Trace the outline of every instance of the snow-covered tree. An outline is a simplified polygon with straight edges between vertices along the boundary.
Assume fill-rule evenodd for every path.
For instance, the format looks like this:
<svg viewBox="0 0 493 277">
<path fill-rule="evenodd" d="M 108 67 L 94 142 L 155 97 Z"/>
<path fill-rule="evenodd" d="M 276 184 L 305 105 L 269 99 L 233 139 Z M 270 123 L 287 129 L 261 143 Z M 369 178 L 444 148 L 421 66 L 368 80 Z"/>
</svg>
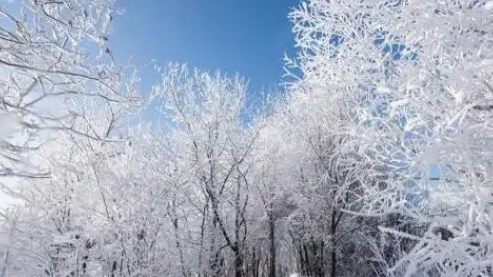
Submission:
<svg viewBox="0 0 493 277">
<path fill-rule="evenodd" d="M 115 131 L 133 105 L 136 96 L 134 79 L 127 78 L 126 67 L 116 67 L 107 44 L 114 14 L 113 1 L 37 1 L 4 1 L 0 8 L 0 62 L 1 66 L 0 79 L 0 183 L 3 192 L 21 200 L 20 210 L 2 213 L 1 224 L 10 238 L 5 245 L 3 237 L 0 242 L 3 248 L 8 249 L 1 265 L 2 276 L 41 276 L 47 274 L 57 275 L 75 268 L 74 262 L 88 265 L 82 261 L 85 241 L 75 230 L 87 224 L 86 218 L 77 218 L 74 211 L 82 207 L 72 207 L 72 199 L 88 197 L 87 192 L 75 185 L 87 180 L 88 168 L 76 168 L 82 157 L 81 151 L 71 150 L 77 145 L 66 141 L 90 140 L 103 142 L 121 140 Z M 27 189 L 18 184 L 28 182 Z M 80 237 L 73 242 L 74 236 Z M 63 255 L 59 252 L 69 251 Z M 65 268 L 66 263 L 72 264 Z"/>
<path fill-rule="evenodd" d="M 381 230 L 413 240 L 415 245 L 396 262 L 390 265 L 387 273 L 396 276 L 477 276 L 490 274 L 489 252 L 491 235 L 488 227 L 490 223 L 489 162 L 491 134 L 489 124 L 492 74 L 491 55 L 486 49 L 492 48 L 491 31 L 493 20 L 490 1 L 330 1 L 314 0 L 305 2 L 291 14 L 300 55 L 293 63 L 304 71 L 302 80 L 294 83 L 294 89 L 325 90 L 352 120 L 345 123 L 346 133 L 354 138 L 344 144 L 359 155 L 346 160 L 361 164 L 360 177 L 364 192 L 361 196 L 362 205 L 358 212 L 375 216 L 398 213 L 425 225 L 425 232 L 408 234 L 390 227 Z"/>
<path fill-rule="evenodd" d="M 111 51 L 108 47 L 108 37 L 111 30 L 111 21 L 115 12 L 112 0 L 82 1 L 71 1 L 24 0 L 13 2 L 4 1 L 0 10 L 1 21 L 0 26 L 0 63 L 2 67 L 0 74 L 0 127 L 2 131 L 0 135 L 0 176 L 25 176 L 38 177 L 48 173 L 32 167 L 24 153 L 36 149 L 54 136 L 53 134 L 61 131 L 100 139 L 106 136 L 95 129 L 97 123 L 88 118 L 90 112 L 86 102 L 97 103 L 99 111 L 105 110 L 108 116 L 118 117 L 123 109 L 128 106 L 127 101 L 136 95 L 132 84 L 123 79 L 122 68 L 118 68 L 112 61 Z M 97 116 L 104 116 L 104 111 Z"/>
<path fill-rule="evenodd" d="M 249 185 L 247 177 L 249 167 L 247 160 L 256 137 L 256 133 L 242 127 L 241 115 L 244 110 L 246 83 L 240 78 L 229 78 L 218 73 L 214 75 L 200 70 L 190 70 L 184 65 L 171 64 L 161 69 L 163 78 L 160 86 L 155 87 L 154 92 L 155 97 L 162 101 L 164 114 L 170 122 L 168 130 L 163 136 L 168 139 L 164 144 L 170 153 L 180 159 L 180 167 L 185 167 L 188 172 L 183 181 L 185 193 L 188 197 L 188 205 L 194 208 L 193 215 L 187 220 L 194 220 L 187 223 L 196 235 L 192 238 L 194 242 L 200 246 L 196 260 L 199 264 L 194 268 L 212 276 L 228 275 L 243 276 L 243 260 L 244 244 L 247 234 L 246 210 L 249 203 Z M 231 261 L 234 261 L 232 266 L 224 266 Z M 231 253 L 225 252 L 226 248 Z M 228 256 L 233 258 L 228 261 Z"/>
</svg>

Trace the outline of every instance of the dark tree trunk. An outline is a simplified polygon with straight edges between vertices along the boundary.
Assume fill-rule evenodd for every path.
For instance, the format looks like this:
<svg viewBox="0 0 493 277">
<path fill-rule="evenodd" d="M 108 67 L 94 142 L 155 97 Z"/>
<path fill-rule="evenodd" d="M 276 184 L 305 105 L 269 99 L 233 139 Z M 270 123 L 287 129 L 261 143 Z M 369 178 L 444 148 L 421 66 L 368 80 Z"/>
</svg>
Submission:
<svg viewBox="0 0 493 277">
<path fill-rule="evenodd" d="M 269 277 L 276 277 L 276 257 L 275 236 L 275 221 L 273 213 L 273 203 L 270 204 L 269 217 L 269 229 L 270 249 L 270 255 L 271 257 L 270 262 Z"/>
<path fill-rule="evenodd" d="M 336 271 L 337 261 L 336 252 L 334 248 L 334 246 L 331 252 L 331 277 L 336 277 Z"/>
<path fill-rule="evenodd" d="M 336 277 L 337 269 L 337 265 L 336 246 L 336 240 L 335 238 L 336 230 L 338 223 L 338 219 L 336 219 L 337 213 L 335 209 L 334 209 L 332 213 L 331 226 L 331 270 L 330 277 Z"/>
<path fill-rule="evenodd" d="M 325 276 L 324 261 L 324 250 L 325 244 L 323 239 L 320 243 L 320 248 L 319 269 L 319 275 L 320 277 L 324 277 Z"/>
<path fill-rule="evenodd" d="M 243 258 L 241 254 L 240 254 L 238 250 L 236 250 L 235 253 L 235 277 L 243 277 Z"/>
<path fill-rule="evenodd" d="M 305 264 L 306 272 L 305 274 L 309 276 L 314 275 L 312 274 L 312 270 L 311 261 L 310 263 L 311 258 L 309 254 L 308 248 L 306 244 L 307 243 L 303 243 L 303 250 L 305 257 Z"/>
</svg>

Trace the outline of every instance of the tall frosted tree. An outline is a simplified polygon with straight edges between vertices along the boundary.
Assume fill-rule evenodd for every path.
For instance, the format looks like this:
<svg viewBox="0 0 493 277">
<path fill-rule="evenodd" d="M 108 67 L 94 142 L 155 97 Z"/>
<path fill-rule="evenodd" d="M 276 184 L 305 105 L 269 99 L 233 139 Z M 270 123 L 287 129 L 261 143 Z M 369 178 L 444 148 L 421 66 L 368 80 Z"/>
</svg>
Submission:
<svg viewBox="0 0 493 277">
<path fill-rule="evenodd" d="M 302 69 L 304 79 L 295 83 L 296 89 L 322 90 L 345 108 L 341 111 L 351 117 L 353 122 L 345 125 L 347 134 L 353 136 L 358 145 L 345 144 L 366 158 L 350 159 L 355 163 L 363 163 L 361 176 L 364 192 L 361 196 L 363 214 L 378 216 L 393 213 L 402 214 L 427 226 L 424 233 L 412 234 L 391 228 L 381 228 L 385 232 L 399 235 L 414 241 L 414 247 L 392 264 L 388 264 L 387 274 L 398 276 L 478 276 L 491 272 L 489 245 L 490 203 L 489 183 L 491 139 L 489 123 L 492 78 L 491 53 L 485 49 L 491 49 L 492 3 L 485 1 L 314 1 L 305 1 L 291 16 L 294 22 L 295 38 L 301 54 L 292 64 Z"/>
<path fill-rule="evenodd" d="M 20 234 L 27 232 L 43 234 L 44 225 L 37 225 L 40 215 L 45 212 L 53 216 L 54 232 L 66 234 L 69 230 L 70 198 L 75 197 L 73 184 L 80 176 L 70 170 L 80 160 L 68 158 L 57 161 L 58 166 L 55 171 L 51 162 L 58 154 L 52 151 L 48 160 L 44 155 L 48 149 L 63 147 L 70 148 L 76 145 L 65 142 L 86 139 L 100 142 L 118 140 L 120 135 L 116 130 L 136 99 L 134 79 L 128 77 L 126 68 L 115 66 L 108 44 L 112 18 L 116 13 L 112 1 L 66 1 L 24 0 L 18 1 L 3 1 L 0 7 L 0 65 L 0 188 L 10 196 L 19 198 L 28 205 L 21 212 L 1 213 L 2 228 L 10 229 L 6 245 L 2 235 L 2 257 L 1 276 L 21 275 L 28 276 L 39 276 L 37 272 L 51 272 L 52 276 L 63 273 L 63 268 L 36 267 L 28 257 L 29 250 L 42 251 L 47 254 L 52 251 L 44 248 L 42 236 L 32 236 L 30 240 L 22 240 Z M 31 204 L 41 199 L 48 209 L 33 209 Z M 33 186 L 26 191 L 18 183 L 26 181 L 26 177 Z M 41 212 L 32 217 L 23 216 L 30 212 Z M 30 194 L 42 186 L 41 194 Z M 24 256 L 13 255 L 25 249 Z M 47 183 L 53 182 L 53 186 L 43 186 Z M 50 204 L 58 206 L 49 208 Z M 28 218 L 33 222 L 25 222 Z M 61 247 L 55 247 L 59 252 Z M 42 260 L 46 257 L 37 257 Z"/>
<path fill-rule="evenodd" d="M 102 133 L 106 126 L 99 128 L 96 117 L 118 117 L 135 93 L 132 83 L 125 81 L 121 73 L 123 69 L 114 65 L 111 52 L 108 46 L 108 37 L 111 30 L 111 22 L 115 12 L 112 0 L 84 1 L 71 1 L 24 0 L 13 2 L 4 1 L 0 9 L 1 22 L 0 27 L 0 63 L 2 67 L 0 74 L 0 126 L 2 130 L 0 137 L 0 176 L 22 176 L 39 177 L 47 173 L 26 164 L 25 153 L 36 149 L 57 132 L 68 132 L 97 139 L 104 139 L 107 135 Z M 100 114 L 95 115 L 94 110 L 96 105 Z"/>
<path fill-rule="evenodd" d="M 168 152 L 180 160 L 180 166 L 186 168 L 187 174 L 181 179 L 189 207 L 194 209 L 188 219 L 194 221 L 181 223 L 190 226 L 189 232 L 194 233 L 193 240 L 195 244 L 200 245 L 195 260 L 199 264 L 194 268 L 209 276 L 233 275 L 239 277 L 244 276 L 243 264 L 244 244 L 248 234 L 246 213 L 249 202 L 247 173 L 249 167 L 247 162 L 257 134 L 248 128 L 242 128 L 242 121 L 241 117 L 244 107 L 246 84 L 240 77 L 229 78 L 218 73 L 214 74 L 196 69 L 191 71 L 184 65 L 171 64 L 163 68 L 161 85 L 154 88 L 154 94 L 163 104 L 164 115 L 170 122 L 169 131 L 162 136 L 169 140 L 165 143 Z M 175 217 L 175 228 L 184 228 L 177 224 L 184 220 Z M 226 266 L 225 262 L 233 259 L 233 266 Z M 187 265 L 191 262 L 181 261 Z"/>
</svg>

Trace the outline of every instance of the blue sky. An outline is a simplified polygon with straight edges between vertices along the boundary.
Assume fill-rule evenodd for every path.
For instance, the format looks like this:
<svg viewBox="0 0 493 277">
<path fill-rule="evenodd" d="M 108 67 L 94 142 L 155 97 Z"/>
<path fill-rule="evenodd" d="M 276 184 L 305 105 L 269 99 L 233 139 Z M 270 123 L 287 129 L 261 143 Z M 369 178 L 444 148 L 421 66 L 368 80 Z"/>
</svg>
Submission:
<svg viewBox="0 0 493 277">
<path fill-rule="evenodd" d="M 294 42 L 287 16 L 292 7 L 298 4 L 300 0 L 132 0 L 118 0 L 117 4 L 125 9 L 125 14 L 114 21 L 114 32 L 109 41 L 116 59 L 121 63 L 132 57 L 134 62 L 141 67 L 142 89 L 147 90 L 152 82 L 157 81 L 158 76 L 150 73 L 149 67 L 144 67 L 150 60 L 155 59 L 160 63 L 173 62 L 185 62 L 191 66 L 214 71 L 218 69 L 232 75 L 236 73 L 249 79 L 250 96 L 257 95 L 264 88 L 275 86 L 281 82 L 284 52 L 287 52 L 290 56 L 294 55 Z"/>
</svg>

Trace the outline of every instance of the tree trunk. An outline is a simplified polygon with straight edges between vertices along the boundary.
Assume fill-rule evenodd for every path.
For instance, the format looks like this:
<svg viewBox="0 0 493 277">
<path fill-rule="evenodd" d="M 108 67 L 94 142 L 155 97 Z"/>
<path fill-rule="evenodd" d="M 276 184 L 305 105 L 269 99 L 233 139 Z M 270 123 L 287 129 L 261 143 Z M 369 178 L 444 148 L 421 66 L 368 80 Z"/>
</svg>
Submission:
<svg viewBox="0 0 493 277">
<path fill-rule="evenodd" d="M 235 203 L 235 240 L 234 244 L 233 251 L 235 255 L 235 262 L 234 260 L 235 268 L 235 277 L 243 277 L 243 244 L 239 242 L 241 241 L 240 234 L 240 230 L 242 226 L 242 219 L 244 219 L 244 215 L 242 211 L 240 201 L 241 203 L 241 183 L 239 178 L 237 181 L 237 187 Z M 246 237 L 246 232 L 245 235 Z"/>
<path fill-rule="evenodd" d="M 320 275 L 321 277 L 325 277 L 324 258 L 325 260 L 324 253 L 325 243 L 323 239 L 320 244 Z"/>
<path fill-rule="evenodd" d="M 235 277 L 243 277 L 243 258 L 238 248 L 237 249 L 235 252 Z"/>
<path fill-rule="evenodd" d="M 269 277 L 276 277 L 276 257 L 275 236 L 275 221 L 273 213 L 273 203 L 271 201 L 270 205 L 270 208 L 268 216 L 269 218 L 269 231 L 270 247 L 270 251 L 271 261 L 270 262 Z"/>
<path fill-rule="evenodd" d="M 336 272 L 337 260 L 335 248 L 333 245 L 331 252 L 331 277 L 336 277 Z"/>
<path fill-rule="evenodd" d="M 183 250 L 180 242 L 179 233 L 178 234 L 179 230 L 178 219 L 175 213 L 174 216 L 175 218 L 172 220 L 174 229 L 175 237 L 175 244 L 178 250 L 179 254 L 180 264 L 182 272 L 182 275 L 185 277 L 189 276 L 188 272 L 185 266 Z"/>
<path fill-rule="evenodd" d="M 336 242 L 335 237 L 338 220 L 336 219 L 337 213 L 335 209 L 334 209 L 332 213 L 331 226 L 331 270 L 330 277 L 336 277 L 337 262 L 336 249 Z"/>
</svg>

